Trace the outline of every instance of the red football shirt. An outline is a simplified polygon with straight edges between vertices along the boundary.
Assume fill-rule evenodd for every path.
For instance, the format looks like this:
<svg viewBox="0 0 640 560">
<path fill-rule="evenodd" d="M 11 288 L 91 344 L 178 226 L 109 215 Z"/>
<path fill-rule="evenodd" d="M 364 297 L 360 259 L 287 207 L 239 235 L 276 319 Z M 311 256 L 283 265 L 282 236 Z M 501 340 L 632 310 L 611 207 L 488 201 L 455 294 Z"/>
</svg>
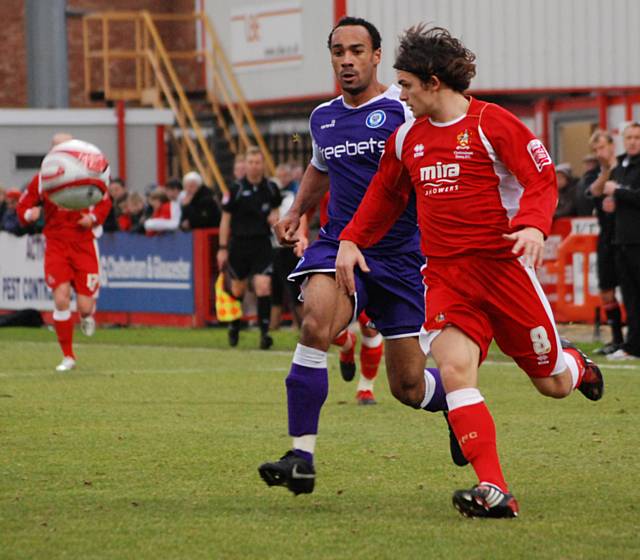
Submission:
<svg viewBox="0 0 640 560">
<path fill-rule="evenodd" d="M 493 258 L 513 258 L 511 241 L 504 240 L 502 235 L 530 226 L 537 228 L 548 236 L 557 202 L 557 184 L 552 161 L 543 145 L 524 124 L 500 106 L 471 98 L 467 114 L 447 123 L 436 123 L 425 117 L 406 123 L 398 128 L 388 140 L 378 169 L 356 214 L 341 234 L 340 239 L 353 241 L 362 247 L 368 247 L 378 242 L 399 216 L 406 205 L 411 187 L 415 189 L 423 253 L 427 256 L 439 257 L 472 254 L 485 254 Z M 411 182 L 402 179 L 407 173 Z"/>
<path fill-rule="evenodd" d="M 74 241 L 91 240 L 101 234 L 101 225 L 107 217 L 112 205 L 111 200 L 107 192 L 95 206 L 88 209 L 79 211 L 69 210 L 59 207 L 42 194 L 39 189 L 39 175 L 35 175 L 22 195 L 17 206 L 18 217 L 24 225 L 28 223 L 25 218 L 25 212 L 33 207 L 44 204 L 44 217 L 45 223 L 43 233 L 47 238 Z M 91 229 L 86 229 L 78 225 L 78 221 L 85 213 L 95 216 L 95 227 Z"/>
</svg>

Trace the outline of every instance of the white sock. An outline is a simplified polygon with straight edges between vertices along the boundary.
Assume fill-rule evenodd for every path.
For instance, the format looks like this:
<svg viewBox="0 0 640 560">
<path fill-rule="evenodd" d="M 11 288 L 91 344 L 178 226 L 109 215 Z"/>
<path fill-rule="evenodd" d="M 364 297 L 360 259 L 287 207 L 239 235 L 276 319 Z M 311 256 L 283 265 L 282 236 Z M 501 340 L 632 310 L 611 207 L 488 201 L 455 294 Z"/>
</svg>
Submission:
<svg viewBox="0 0 640 560">
<path fill-rule="evenodd" d="M 314 454 L 315 447 L 316 443 L 317 435 L 313 434 L 309 434 L 293 438 L 293 449 L 296 449 L 307 452 L 311 454 Z"/>
<path fill-rule="evenodd" d="M 359 378 L 358 386 L 357 387 L 357 391 L 372 391 L 374 386 L 374 379 L 368 379 L 361 374 Z"/>
<path fill-rule="evenodd" d="M 479 403 L 485 401 L 478 388 L 465 388 L 447 393 L 446 398 L 449 411 L 455 410 L 455 409 Z"/>
<path fill-rule="evenodd" d="M 65 310 L 54 309 L 52 316 L 53 320 L 56 321 L 66 321 L 70 319 L 71 317 L 71 312 L 69 309 Z"/>
<path fill-rule="evenodd" d="M 298 343 L 293 357 L 293 363 L 311 368 L 322 369 L 327 369 L 327 352 L 303 345 Z"/>
<path fill-rule="evenodd" d="M 563 352 L 564 358 L 567 366 L 571 374 L 572 378 L 572 386 L 574 390 L 578 383 L 579 378 L 580 378 L 578 365 L 576 360 L 574 356 L 567 352 Z"/>
<path fill-rule="evenodd" d="M 373 337 L 362 336 L 362 345 L 371 348 L 375 348 L 381 345 L 383 341 L 383 336 L 379 333 Z"/>
</svg>

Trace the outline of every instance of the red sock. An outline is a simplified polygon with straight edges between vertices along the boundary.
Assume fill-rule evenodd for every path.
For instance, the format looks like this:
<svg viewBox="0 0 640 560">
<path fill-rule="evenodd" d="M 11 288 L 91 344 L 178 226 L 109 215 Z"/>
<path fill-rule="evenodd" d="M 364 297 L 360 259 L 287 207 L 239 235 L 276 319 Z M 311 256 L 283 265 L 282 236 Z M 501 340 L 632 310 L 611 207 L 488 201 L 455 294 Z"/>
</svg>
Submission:
<svg viewBox="0 0 640 560">
<path fill-rule="evenodd" d="M 73 332 L 74 324 L 70 312 L 54 312 L 54 325 L 59 344 L 65 357 L 70 357 L 76 359 L 72 349 Z M 61 320 L 56 318 L 56 314 L 61 315 L 68 318 Z"/>
<path fill-rule="evenodd" d="M 372 347 L 365 346 L 363 342 L 360 352 L 361 372 L 364 377 L 368 379 L 374 379 L 377 375 L 379 366 L 383 353 L 383 345 L 381 342 L 379 345 Z"/>
<path fill-rule="evenodd" d="M 334 345 L 341 347 L 344 345 L 347 340 L 349 331 L 347 330 L 349 329 L 344 329 L 335 337 L 332 343 Z"/>
<path fill-rule="evenodd" d="M 564 353 L 569 355 L 574 358 L 577 366 L 577 380 L 573 371 L 572 370 L 572 374 L 574 385 L 574 389 L 580 385 L 582 381 L 585 371 L 585 366 L 584 359 L 577 350 L 571 348 L 567 348 L 563 350 Z"/>
<path fill-rule="evenodd" d="M 508 493 L 508 488 L 503 476 L 497 451 L 495 425 L 491 415 L 484 402 L 461 407 L 449 411 L 448 418 L 451 425 L 461 447 L 463 454 L 472 465 L 480 482 L 492 483 Z"/>
<path fill-rule="evenodd" d="M 341 347 L 345 344 L 348 338 L 350 338 L 352 343 L 351 349 L 345 352 L 340 351 L 339 361 L 349 363 L 354 363 L 355 359 L 354 355 L 356 343 L 356 336 L 352 333 L 346 329 L 334 339 L 333 344 L 337 345 Z"/>
</svg>

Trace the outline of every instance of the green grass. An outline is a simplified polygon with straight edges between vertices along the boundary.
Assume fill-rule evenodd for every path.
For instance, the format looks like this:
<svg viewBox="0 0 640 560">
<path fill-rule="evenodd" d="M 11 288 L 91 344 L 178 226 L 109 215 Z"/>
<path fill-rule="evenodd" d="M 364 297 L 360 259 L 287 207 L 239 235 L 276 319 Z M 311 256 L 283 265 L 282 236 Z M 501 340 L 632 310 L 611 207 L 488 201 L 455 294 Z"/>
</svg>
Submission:
<svg viewBox="0 0 640 560">
<path fill-rule="evenodd" d="M 274 351 L 258 352 L 256 332 L 243 332 L 239 349 L 225 349 L 225 333 L 220 330 L 128 329 L 99 331 L 90 342 L 77 336 L 78 369 L 69 375 L 52 372 L 60 358 L 54 335 L 46 330 L 0 329 L 0 559 L 8 558 L 419 558 L 640 558 L 637 448 L 640 398 L 637 366 L 604 367 L 608 389 L 602 403 L 590 403 L 577 394 L 562 402 L 539 397 L 524 375 L 494 350 L 481 372 L 481 387 L 495 417 L 506 476 L 521 505 L 521 518 L 513 521 L 472 521 L 461 518 L 450 505 L 451 491 L 474 484 L 473 471 L 454 467 L 449 460 L 446 426 L 441 416 L 405 408 L 390 397 L 383 374 L 377 384 L 378 406 L 361 408 L 354 405 L 355 386 L 340 380 L 335 356 L 331 358 L 330 393 L 322 414 L 317 453 L 318 480 L 315 494 L 295 498 L 282 488 L 266 488 L 255 469 L 263 461 L 276 458 L 288 448 L 284 382 L 295 337 L 289 332 L 277 333 Z"/>
</svg>

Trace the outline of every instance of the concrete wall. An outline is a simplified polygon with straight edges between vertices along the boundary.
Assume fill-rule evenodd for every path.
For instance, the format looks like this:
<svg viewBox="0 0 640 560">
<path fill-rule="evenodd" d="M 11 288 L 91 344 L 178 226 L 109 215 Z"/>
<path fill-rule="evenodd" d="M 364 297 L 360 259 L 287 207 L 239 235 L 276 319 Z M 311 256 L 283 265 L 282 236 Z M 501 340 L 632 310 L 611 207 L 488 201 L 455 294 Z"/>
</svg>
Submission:
<svg viewBox="0 0 640 560">
<path fill-rule="evenodd" d="M 12 109 L 14 110 L 0 110 L 0 185 L 10 187 L 22 187 L 36 173 L 37 169 L 16 170 L 16 155 L 44 155 L 48 151 L 53 134 L 62 131 L 67 132 L 78 138 L 96 144 L 105 154 L 110 162 L 112 178 L 118 175 L 118 163 L 117 120 L 113 110 L 104 109 L 46 110 Z M 127 182 L 132 191 L 142 192 L 147 185 L 156 182 L 157 171 L 156 126 L 160 124 L 169 124 L 173 122 L 173 115 L 167 110 L 136 109 L 127 111 L 125 120 L 126 124 L 126 146 Z"/>
</svg>

